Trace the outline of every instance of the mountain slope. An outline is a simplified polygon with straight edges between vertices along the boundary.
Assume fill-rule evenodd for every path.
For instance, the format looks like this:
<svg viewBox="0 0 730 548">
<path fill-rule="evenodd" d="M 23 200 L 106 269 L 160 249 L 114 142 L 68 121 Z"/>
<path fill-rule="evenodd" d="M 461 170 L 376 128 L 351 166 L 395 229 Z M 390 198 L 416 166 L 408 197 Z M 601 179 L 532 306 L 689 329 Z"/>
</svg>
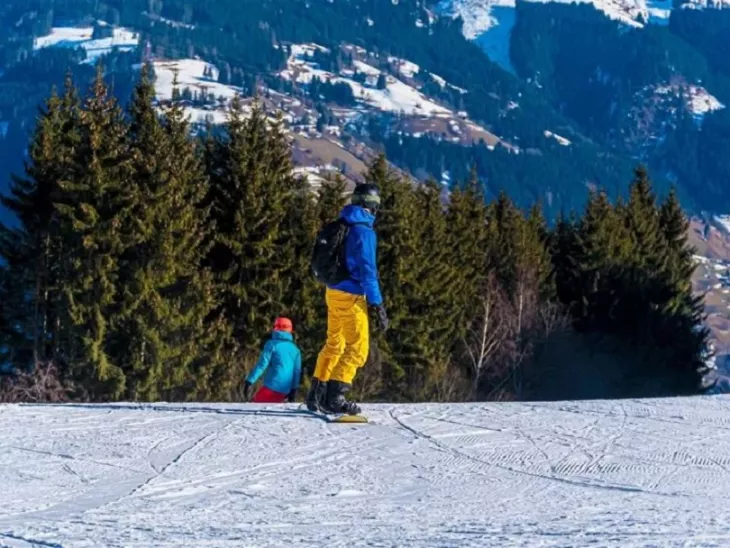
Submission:
<svg viewBox="0 0 730 548">
<path fill-rule="evenodd" d="M 502 69 L 462 34 L 462 29 L 448 17 L 441 17 L 418 0 L 385 1 L 270 0 L 244 3 L 218 0 L 190 9 L 180 0 L 151 5 L 143 1 L 93 3 L 85 0 L 51 3 L 53 10 L 38 0 L 25 0 L 14 7 L 0 8 L 0 27 L 8 32 L 0 41 L 1 86 L 7 91 L 7 99 L 0 95 L 0 119 L 8 124 L 0 158 L 12 173 L 22 171 L 21 157 L 33 124 L 37 106 L 53 84 L 60 85 L 70 65 L 80 86 L 85 89 L 93 75 L 93 61 L 101 61 L 121 101 L 126 101 L 142 60 L 154 60 L 165 98 L 170 97 L 171 66 L 183 67 L 181 86 L 191 87 L 185 98 L 196 118 L 222 121 L 219 99 L 235 91 L 250 96 L 257 93 L 270 103 L 271 115 L 281 109 L 293 132 L 308 138 L 326 138 L 352 152 L 385 149 L 400 159 L 416 138 L 429 153 L 396 163 L 418 178 L 456 183 L 466 179 L 474 163 L 491 198 L 504 189 L 525 207 L 540 199 L 551 219 L 562 209 L 581 208 L 589 188 L 602 184 L 616 195 L 631 176 L 632 161 L 592 143 L 534 87 Z M 305 68 L 312 78 L 291 77 L 294 63 Z M 132 52 L 124 38 L 137 40 L 139 46 Z M 570 147 L 559 144 L 553 133 L 571 142 Z M 108 51 L 105 57 L 94 56 L 105 47 Z M 361 161 L 371 154 L 357 155 Z"/>
<path fill-rule="evenodd" d="M 730 125 L 730 57 L 723 54 L 730 25 L 730 10 L 722 9 L 727 1 L 677 3 L 661 0 L 595 0 L 573 3 L 502 0 L 336 0 L 215 1 L 194 5 L 184 0 L 153 2 L 145 0 L 23 0 L 0 8 L 0 164 L 0 189 L 18 172 L 39 105 L 53 84 L 60 86 L 69 67 L 83 89 L 94 75 L 94 63 L 101 60 L 119 98 L 126 102 L 143 60 L 156 63 L 162 99 L 171 97 L 172 68 L 180 68 L 190 113 L 199 121 L 223 122 L 223 100 L 233 93 L 262 96 L 272 116 L 281 111 L 294 134 L 342 149 L 359 160 L 340 166 L 354 181 L 358 165 L 383 148 L 398 166 L 417 178 L 456 183 L 466 180 L 474 165 L 490 199 L 503 190 L 525 208 L 540 200 L 548 217 L 583 207 L 588 189 L 602 187 L 613 197 L 623 192 L 637 162 L 648 163 L 656 186 L 663 193 L 676 183 L 685 207 L 730 209 L 730 194 L 722 184 L 730 170 L 727 132 Z M 306 153 L 305 169 L 318 169 L 317 176 L 333 170 L 326 160 Z"/>
<path fill-rule="evenodd" d="M 351 426 L 328 424 L 291 406 L 218 405 L 0 406 L 4 439 L 0 470 L 5 503 L 0 511 L 0 544 L 7 546 L 287 546 L 294 545 L 363 546 L 483 546 L 497 543 L 503 546 L 603 545 L 624 547 L 681 543 L 716 545 L 727 540 L 730 451 L 730 400 L 726 396 L 687 399 L 537 404 L 366 405 L 372 424 Z"/>
</svg>

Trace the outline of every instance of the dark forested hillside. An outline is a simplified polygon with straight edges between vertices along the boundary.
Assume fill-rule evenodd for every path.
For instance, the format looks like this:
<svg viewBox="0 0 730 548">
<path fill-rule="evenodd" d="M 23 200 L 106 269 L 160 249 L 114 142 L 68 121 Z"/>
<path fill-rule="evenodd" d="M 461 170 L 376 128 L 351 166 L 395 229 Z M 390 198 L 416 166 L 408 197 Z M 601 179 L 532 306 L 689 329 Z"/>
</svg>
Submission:
<svg viewBox="0 0 730 548">
<path fill-rule="evenodd" d="M 722 211 L 730 208 L 730 194 L 723 187 L 728 179 L 728 117 L 726 105 L 730 105 L 730 90 L 728 45 L 730 38 L 730 10 L 673 10 L 668 26 L 649 25 L 643 28 L 626 28 L 612 21 L 590 4 L 578 6 L 517 2 L 517 20 L 511 40 L 511 54 L 514 65 L 523 79 L 538 82 L 545 95 L 584 132 L 604 147 L 648 162 L 681 186 L 699 210 Z"/>
<path fill-rule="evenodd" d="M 132 51 L 110 53 L 102 58 L 112 90 L 124 103 L 142 59 L 202 59 L 220 70 L 219 82 L 235 86 L 249 96 L 266 88 L 306 100 L 318 114 L 320 130 L 337 119 L 337 108 L 352 107 L 357 98 L 343 87 L 326 83 L 306 90 L 281 78 L 292 44 L 315 43 L 333 52 L 331 59 L 342 68 L 341 45 L 350 44 L 379 59 L 380 68 L 398 76 L 388 59 L 395 57 L 417 64 L 421 91 L 452 110 L 459 111 L 510 146 L 492 152 L 490 143 L 456 146 L 439 131 L 427 134 L 417 157 L 411 153 L 422 130 L 404 129 L 396 116 L 368 116 L 344 129 L 344 138 L 350 136 L 376 151 L 385 147 L 394 161 L 420 178 L 448 179 L 467 173 L 474 165 L 493 193 L 503 189 L 520 201 L 529 197 L 542 200 L 548 216 L 583 206 L 589 188 L 604 187 L 615 197 L 637 154 L 628 147 L 615 148 L 604 136 L 617 131 L 611 113 L 615 93 L 629 100 L 642 83 L 651 83 L 655 70 L 639 81 L 634 77 L 653 56 L 636 53 L 666 47 L 665 29 L 625 33 L 589 6 L 549 6 L 520 4 L 512 43 L 520 78 L 505 71 L 463 35 L 459 20 L 435 16 L 429 5 L 417 0 L 370 0 L 214 1 L 201 4 L 182 0 L 85 1 L 25 0 L 0 8 L 0 56 L 4 73 L 0 79 L 0 119 L 8 123 L 2 149 L 3 179 L 22 168 L 23 150 L 34 124 L 37 104 L 53 83 L 59 86 L 70 68 L 78 82 L 89 82 L 93 76 L 93 63 L 84 60 L 84 52 L 67 48 L 34 49 L 33 40 L 63 26 L 92 25 L 100 37 L 110 26 L 139 32 L 139 46 Z M 618 78 L 610 85 L 577 85 L 598 63 Z M 662 165 L 656 176 L 657 189 L 665 195 L 672 175 Z M 697 198 L 680 179 L 677 183 L 686 206 L 693 207 Z M 704 63 L 689 55 L 684 62 L 701 78 Z M 423 83 L 432 73 L 456 88 Z M 525 75 L 539 70 L 542 87 L 535 86 Z M 571 143 L 566 147 L 545 135 L 559 134 Z M 634 56 L 626 72 L 619 71 L 624 56 Z M 585 42 L 578 55 L 567 44 Z M 662 66 L 675 65 L 675 55 Z M 560 24 L 541 25 L 551 18 Z M 534 48 L 537 39 L 545 48 Z"/>
</svg>

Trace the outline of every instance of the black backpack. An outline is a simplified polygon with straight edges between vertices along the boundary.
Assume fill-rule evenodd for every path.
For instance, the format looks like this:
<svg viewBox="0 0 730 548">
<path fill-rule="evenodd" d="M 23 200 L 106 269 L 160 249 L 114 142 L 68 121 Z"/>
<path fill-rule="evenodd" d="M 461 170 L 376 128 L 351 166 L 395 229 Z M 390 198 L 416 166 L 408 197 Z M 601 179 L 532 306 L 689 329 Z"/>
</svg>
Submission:
<svg viewBox="0 0 730 548">
<path fill-rule="evenodd" d="M 346 266 L 345 243 L 352 225 L 340 218 L 324 225 L 317 235 L 312 255 L 311 268 L 315 277 L 320 283 L 330 286 L 335 285 L 347 279 L 350 275 Z"/>
</svg>

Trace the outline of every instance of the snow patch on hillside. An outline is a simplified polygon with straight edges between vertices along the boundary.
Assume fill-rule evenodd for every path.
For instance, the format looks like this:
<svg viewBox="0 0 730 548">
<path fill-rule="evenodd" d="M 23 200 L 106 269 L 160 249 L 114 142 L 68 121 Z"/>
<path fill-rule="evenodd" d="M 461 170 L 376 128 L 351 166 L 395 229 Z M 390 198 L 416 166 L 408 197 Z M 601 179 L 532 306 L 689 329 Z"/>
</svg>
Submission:
<svg viewBox="0 0 730 548">
<path fill-rule="evenodd" d="M 309 84 L 315 77 L 323 81 L 334 83 L 344 83 L 350 86 L 354 96 L 359 102 L 385 112 L 402 113 L 411 115 L 432 116 L 442 115 L 447 116 L 451 114 L 450 110 L 430 100 L 416 89 L 391 75 L 385 75 L 386 81 L 385 89 L 376 89 L 377 81 L 381 74 L 380 70 L 367 63 L 357 60 L 353 63 L 358 72 L 367 75 L 367 80 L 364 85 L 352 79 L 320 69 L 310 58 L 316 48 L 326 52 L 326 48 L 313 44 L 292 45 L 287 68 L 279 73 L 281 77 L 298 83 Z"/>
<path fill-rule="evenodd" d="M 412 80 L 418 76 L 421 71 L 421 67 L 417 64 L 411 61 L 393 56 L 389 56 L 388 61 L 400 75 L 404 78 Z M 448 87 L 463 94 L 469 93 L 465 89 L 448 82 L 442 77 L 436 74 L 429 72 L 431 79 L 437 83 L 442 89 Z"/>
<path fill-rule="evenodd" d="M 721 103 L 717 98 L 710 94 L 703 88 L 693 86 L 691 89 L 690 107 L 694 114 L 699 116 L 703 116 L 708 113 L 718 110 L 724 109 L 725 105 Z"/>
<path fill-rule="evenodd" d="M 714 215 L 714 219 L 721 229 L 728 235 L 730 235 L 730 215 Z"/>
<path fill-rule="evenodd" d="M 548 130 L 544 130 L 544 134 L 546 138 L 552 138 L 556 141 L 563 146 L 569 146 L 573 143 L 566 138 L 552 132 Z"/>
<path fill-rule="evenodd" d="M 677 96 L 684 95 L 686 99 L 688 108 L 694 115 L 697 120 L 701 121 L 704 117 L 708 113 L 726 108 L 727 107 L 711 94 L 703 87 L 695 85 L 668 84 L 656 87 L 654 92 L 660 95 L 672 95 Z"/>
<path fill-rule="evenodd" d="M 112 28 L 112 37 L 93 39 L 94 28 L 90 27 L 57 27 L 52 29 L 51 33 L 45 36 L 39 37 L 34 40 L 34 49 L 38 50 L 51 47 L 62 48 L 82 48 L 86 53 L 85 63 L 94 63 L 101 57 L 114 51 L 125 52 L 135 51 L 139 44 L 139 34 L 126 28 Z"/>
<path fill-rule="evenodd" d="M 649 22 L 658 25 L 668 25 L 673 7 L 673 0 L 646 0 L 646 8 L 649 18 Z"/>
<path fill-rule="evenodd" d="M 171 20 L 158 15 L 151 14 L 146 11 L 143 11 L 142 14 L 146 16 L 153 21 L 162 23 L 168 26 L 175 28 L 182 28 L 190 30 L 193 30 L 197 27 L 193 24 L 189 24 L 178 21 Z"/>
<path fill-rule="evenodd" d="M 168 101 L 172 99 L 175 78 L 177 74 L 178 88 L 181 93 L 187 88 L 195 95 L 213 96 L 217 102 L 204 106 L 186 106 L 185 110 L 193 123 L 204 123 L 208 118 L 216 124 L 224 123 L 226 119 L 226 108 L 231 99 L 237 94 L 242 92 L 238 88 L 217 82 L 219 71 L 215 66 L 199 59 L 184 59 L 172 61 L 157 61 L 153 63 L 156 76 L 155 84 L 157 100 Z"/>
<path fill-rule="evenodd" d="M 715 9 L 730 8 L 730 0 L 687 0 L 682 6 L 682 8 L 691 9 L 697 9 L 708 8 Z"/>
<path fill-rule="evenodd" d="M 331 424 L 293 404 L 270 405 L 198 404 L 3 405 L 0 410 L 3 439 L 0 467 L 3 503 L 0 507 L 0 544 L 7 546 L 227 546 L 390 546 L 422 548 L 438 546 L 587 546 L 618 547 L 727 545 L 730 491 L 730 396 L 605 401 L 396 405 L 362 405 L 370 425 Z"/>
<path fill-rule="evenodd" d="M 402 59 L 397 57 L 389 56 L 388 61 L 395 66 L 400 74 L 407 78 L 414 78 L 416 74 L 420 71 L 420 66 L 408 60 Z"/>
<path fill-rule="evenodd" d="M 93 28 L 89 27 L 84 28 L 68 27 L 58 27 L 52 29 L 50 34 L 45 36 L 39 37 L 34 40 L 34 49 L 38 50 L 49 47 L 75 47 L 92 39 L 93 33 Z"/>
</svg>

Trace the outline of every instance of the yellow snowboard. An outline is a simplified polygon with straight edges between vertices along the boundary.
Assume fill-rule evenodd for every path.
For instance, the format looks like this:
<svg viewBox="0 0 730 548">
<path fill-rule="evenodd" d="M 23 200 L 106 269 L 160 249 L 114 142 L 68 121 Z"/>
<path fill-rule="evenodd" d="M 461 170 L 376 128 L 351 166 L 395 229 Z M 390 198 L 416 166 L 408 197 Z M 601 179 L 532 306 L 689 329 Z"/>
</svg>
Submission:
<svg viewBox="0 0 730 548">
<path fill-rule="evenodd" d="M 337 417 L 327 418 L 328 422 L 341 423 L 368 423 L 368 419 L 361 415 L 343 415 Z"/>
</svg>

